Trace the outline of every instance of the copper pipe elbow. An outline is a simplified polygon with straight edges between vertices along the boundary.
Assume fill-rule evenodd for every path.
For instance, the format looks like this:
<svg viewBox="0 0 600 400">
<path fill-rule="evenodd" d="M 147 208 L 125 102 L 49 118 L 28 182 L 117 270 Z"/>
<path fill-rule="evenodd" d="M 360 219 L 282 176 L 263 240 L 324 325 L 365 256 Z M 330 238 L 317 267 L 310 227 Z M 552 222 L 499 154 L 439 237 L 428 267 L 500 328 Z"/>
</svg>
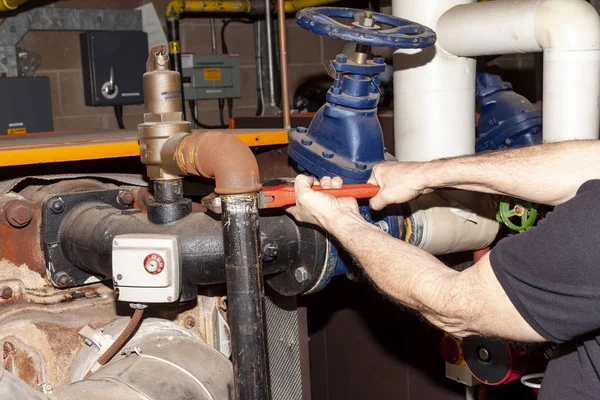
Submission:
<svg viewBox="0 0 600 400">
<path fill-rule="evenodd" d="M 258 165 L 255 157 L 250 148 L 235 136 L 218 131 L 194 132 L 182 138 L 177 146 L 176 159 L 181 170 L 190 175 L 197 175 L 209 178 L 214 178 L 216 186 L 215 190 L 216 194 L 237 194 L 258 192 L 261 188 Z"/>
</svg>

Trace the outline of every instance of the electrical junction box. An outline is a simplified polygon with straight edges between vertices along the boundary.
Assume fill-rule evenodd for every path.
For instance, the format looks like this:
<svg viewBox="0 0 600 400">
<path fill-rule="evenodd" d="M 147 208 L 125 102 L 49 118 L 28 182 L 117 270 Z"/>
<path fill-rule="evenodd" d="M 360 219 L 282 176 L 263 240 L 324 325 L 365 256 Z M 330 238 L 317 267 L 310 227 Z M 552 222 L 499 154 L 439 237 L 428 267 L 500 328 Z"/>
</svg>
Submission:
<svg viewBox="0 0 600 400">
<path fill-rule="evenodd" d="M 177 236 L 152 234 L 128 234 L 116 236 L 113 241 L 112 254 L 112 267 L 114 287 L 118 291 L 118 300 L 135 303 L 168 303 L 177 301 L 180 296 L 182 276 Z"/>
<path fill-rule="evenodd" d="M 80 39 L 84 85 L 85 105 L 90 106 L 105 106 L 143 104 L 143 75 L 146 69 L 146 63 L 148 56 L 148 47 L 147 34 L 142 31 L 117 31 L 113 32 L 103 31 L 88 31 L 80 34 Z"/>
<path fill-rule="evenodd" d="M 238 55 L 220 54 L 182 54 L 182 78 L 185 100 L 200 100 L 230 98 L 237 98 L 241 97 L 240 81 L 240 59 Z"/>
<path fill-rule="evenodd" d="M 49 78 L 45 77 L 12 77 L 10 78 L 0 78 L 0 135 L 19 135 L 34 132 L 47 132 L 54 131 Z"/>
</svg>

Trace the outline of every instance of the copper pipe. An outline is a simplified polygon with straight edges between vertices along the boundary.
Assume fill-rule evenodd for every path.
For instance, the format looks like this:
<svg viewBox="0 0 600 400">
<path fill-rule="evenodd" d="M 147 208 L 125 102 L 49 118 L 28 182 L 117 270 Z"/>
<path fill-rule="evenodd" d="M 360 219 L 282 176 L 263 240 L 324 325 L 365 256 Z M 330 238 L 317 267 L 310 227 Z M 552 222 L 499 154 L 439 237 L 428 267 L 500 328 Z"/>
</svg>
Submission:
<svg viewBox="0 0 600 400">
<path fill-rule="evenodd" d="M 197 132 L 183 136 L 178 142 L 174 156 L 180 170 L 186 174 L 202 176 L 208 178 L 215 178 L 215 192 L 221 195 L 240 194 L 258 192 L 261 188 L 258 165 L 255 157 L 250 148 L 239 139 L 232 135 L 217 131 L 208 131 L 204 132 Z"/>
<path fill-rule="evenodd" d="M 280 59 L 282 102 L 283 119 L 284 123 L 284 129 L 291 129 L 290 105 L 289 92 L 289 77 L 287 53 L 287 43 L 285 17 L 285 4 L 284 0 L 277 0 L 279 37 Z"/>
</svg>

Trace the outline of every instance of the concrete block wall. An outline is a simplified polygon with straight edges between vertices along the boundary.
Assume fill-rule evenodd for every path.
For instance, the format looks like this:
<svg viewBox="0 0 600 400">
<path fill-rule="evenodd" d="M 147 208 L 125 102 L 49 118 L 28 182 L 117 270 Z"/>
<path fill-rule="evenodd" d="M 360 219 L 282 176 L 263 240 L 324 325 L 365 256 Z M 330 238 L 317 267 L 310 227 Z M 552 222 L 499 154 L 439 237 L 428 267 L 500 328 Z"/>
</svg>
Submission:
<svg viewBox="0 0 600 400">
<path fill-rule="evenodd" d="M 79 32 L 29 32 L 19 44 L 22 48 L 42 54 L 42 62 L 37 75 L 50 77 L 55 130 L 67 130 L 87 128 L 108 129 L 118 129 L 112 107 L 86 107 L 84 101 Z M 291 95 L 300 83 L 309 76 L 324 74 L 323 61 L 334 58 L 342 46 L 341 42 L 323 38 L 299 28 L 291 15 L 287 21 L 289 69 Z M 257 106 L 253 30 L 253 24 L 232 23 L 227 27 L 226 34 L 227 45 L 230 53 L 241 55 L 241 74 L 242 98 L 234 100 L 234 116 L 253 116 Z M 191 15 L 181 20 L 181 39 L 183 52 L 211 53 L 211 36 L 208 18 L 197 15 Z M 151 1 L 145 0 L 65 0 L 50 3 L 47 7 L 82 8 L 105 8 L 132 9 Z M 219 124 L 217 100 L 199 102 L 199 120 L 206 124 Z M 142 121 L 143 105 L 124 106 L 124 124 L 127 129 L 135 129 L 136 125 Z M 164 24 L 164 10 L 169 0 L 152 1 Z M 218 51 L 221 49 L 220 31 L 222 18 L 217 16 L 216 21 Z"/>
</svg>

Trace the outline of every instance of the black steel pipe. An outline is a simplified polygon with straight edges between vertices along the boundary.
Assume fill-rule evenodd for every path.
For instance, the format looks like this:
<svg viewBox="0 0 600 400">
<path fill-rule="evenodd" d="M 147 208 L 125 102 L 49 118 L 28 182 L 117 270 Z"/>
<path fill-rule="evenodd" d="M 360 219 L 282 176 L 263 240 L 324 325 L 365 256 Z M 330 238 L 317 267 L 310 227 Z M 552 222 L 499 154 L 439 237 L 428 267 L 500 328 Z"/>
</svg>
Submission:
<svg viewBox="0 0 600 400">
<path fill-rule="evenodd" d="M 226 282 L 232 345 L 232 355 L 234 370 L 234 378 L 235 398 L 239 400 L 263 400 L 269 398 L 268 372 L 267 368 L 263 301 L 264 291 L 262 280 L 262 262 L 259 247 L 259 219 L 256 193 L 248 194 L 221 196 L 222 208 L 222 220 Z"/>
<path fill-rule="evenodd" d="M 192 204 L 191 200 L 183 197 L 183 186 L 182 179 L 173 179 L 169 180 L 157 180 L 153 181 L 153 196 L 147 200 L 147 212 L 149 220 L 156 224 L 169 224 L 180 220 L 192 212 Z"/>
<path fill-rule="evenodd" d="M 62 251 L 68 261 L 81 269 L 100 276 L 108 277 L 112 276 L 112 242 L 115 236 L 123 234 L 139 234 L 150 233 L 175 235 L 179 237 L 184 282 L 195 285 L 217 284 L 225 282 L 223 234 L 220 221 L 204 213 L 193 213 L 176 222 L 166 225 L 158 225 L 151 222 L 145 214 L 137 211 L 123 211 L 97 203 L 86 203 L 72 210 L 66 218 L 60 229 L 60 239 Z M 299 226 L 287 215 L 275 215 L 260 218 L 262 254 L 265 260 L 263 274 L 268 275 L 306 265 L 318 267 L 325 263 L 325 255 L 314 257 L 318 252 L 316 248 L 325 247 L 325 236 L 311 227 Z"/>
<path fill-rule="evenodd" d="M 177 72 L 182 76 L 182 62 L 181 49 L 180 34 L 179 17 L 168 17 L 166 22 L 167 24 L 167 36 L 169 47 L 169 69 Z M 186 114 L 185 101 L 183 93 L 183 80 L 182 78 L 181 95 L 183 120 L 186 120 Z"/>
</svg>

